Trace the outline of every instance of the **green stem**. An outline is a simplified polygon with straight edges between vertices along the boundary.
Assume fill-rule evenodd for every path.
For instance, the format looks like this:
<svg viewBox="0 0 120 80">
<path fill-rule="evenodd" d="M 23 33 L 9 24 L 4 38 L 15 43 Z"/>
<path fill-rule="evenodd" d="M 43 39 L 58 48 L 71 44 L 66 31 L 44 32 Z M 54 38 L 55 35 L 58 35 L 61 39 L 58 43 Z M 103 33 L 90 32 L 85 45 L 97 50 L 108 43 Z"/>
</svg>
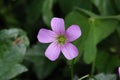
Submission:
<svg viewBox="0 0 120 80">
<path fill-rule="evenodd" d="M 94 18 L 101 19 L 115 19 L 120 20 L 120 15 L 110 16 L 99 16 L 89 11 L 85 10 L 81 8 L 75 8 L 75 9 L 84 13 Z"/>
<path fill-rule="evenodd" d="M 80 78 L 79 80 L 82 80 L 90 76 L 88 75 L 90 74 L 86 75 Z"/>
<path fill-rule="evenodd" d="M 70 66 L 71 76 L 71 80 L 74 80 L 74 75 L 73 64 L 73 59 L 71 63 L 69 66 Z"/>
<path fill-rule="evenodd" d="M 93 76 L 95 71 L 95 60 L 92 64 L 91 72 L 91 76 Z"/>
</svg>

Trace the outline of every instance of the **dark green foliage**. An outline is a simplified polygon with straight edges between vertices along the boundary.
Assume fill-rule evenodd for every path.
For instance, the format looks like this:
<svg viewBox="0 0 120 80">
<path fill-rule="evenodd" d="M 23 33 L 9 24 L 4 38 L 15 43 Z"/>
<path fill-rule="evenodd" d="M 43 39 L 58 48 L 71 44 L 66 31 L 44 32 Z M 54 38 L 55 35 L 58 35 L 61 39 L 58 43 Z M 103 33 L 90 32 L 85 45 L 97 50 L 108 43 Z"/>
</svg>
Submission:
<svg viewBox="0 0 120 80">
<path fill-rule="evenodd" d="M 27 46 L 28 48 L 29 43 L 28 38 L 26 36 L 25 32 L 19 29 L 7 29 L 9 30 L 5 29 L 7 30 L 1 30 L 0 33 L 0 46 L 1 44 L 0 49 L 0 80 L 6 80 L 10 79 L 23 72 L 27 71 L 27 68 L 20 64 L 24 58 L 26 51 Z"/>
<path fill-rule="evenodd" d="M 89 80 L 97 79 L 100 80 L 115 80 L 117 79 L 116 74 L 118 74 L 117 70 L 120 65 L 120 50 L 119 52 L 120 46 L 120 0 L 0 0 L 0 80 L 56 80 L 69 80 L 69 69 L 68 65 L 71 65 L 74 61 L 74 65 L 76 69 L 74 73 L 76 77 L 74 78 L 78 79 L 82 76 L 87 73 L 88 74 L 93 70 L 89 70 L 91 67 L 94 68 L 93 72 L 96 76 L 94 78 L 93 75 L 89 76 Z M 61 54 L 58 60 L 53 62 L 49 61 L 45 56 L 44 54 L 48 44 L 44 44 L 38 43 L 37 36 L 38 32 L 40 28 L 51 28 L 50 26 L 50 22 L 53 17 L 60 17 L 64 18 L 65 22 L 65 24 L 66 30 L 70 25 L 75 24 L 79 25 L 82 32 L 82 36 L 72 43 L 78 48 L 79 52 L 79 56 L 72 61 L 67 61 Z M 27 72 L 23 74 L 20 74 L 24 72 Z M 94 63 L 94 66 L 91 65 Z"/>
</svg>

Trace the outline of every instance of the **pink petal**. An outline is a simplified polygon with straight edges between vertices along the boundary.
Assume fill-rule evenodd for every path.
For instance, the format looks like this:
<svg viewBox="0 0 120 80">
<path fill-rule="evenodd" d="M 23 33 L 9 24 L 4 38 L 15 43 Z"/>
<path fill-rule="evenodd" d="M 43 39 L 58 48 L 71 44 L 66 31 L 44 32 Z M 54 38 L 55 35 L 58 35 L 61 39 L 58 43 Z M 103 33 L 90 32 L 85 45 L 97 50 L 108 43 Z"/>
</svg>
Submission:
<svg viewBox="0 0 120 80">
<path fill-rule="evenodd" d="M 66 32 L 66 35 L 68 39 L 68 41 L 73 41 L 80 37 L 81 35 L 81 31 L 79 26 L 77 25 L 73 25 L 69 27 Z"/>
<path fill-rule="evenodd" d="M 52 18 L 51 23 L 52 30 L 59 34 L 66 32 L 65 31 L 65 26 L 64 28 L 65 24 L 64 26 L 64 20 L 62 18 L 58 18 L 54 17 L 56 18 Z"/>
<path fill-rule="evenodd" d="M 65 57 L 69 60 L 71 60 L 76 57 L 77 57 L 78 53 L 78 49 L 72 44 L 70 43 L 65 44 L 62 48 L 62 52 Z"/>
<path fill-rule="evenodd" d="M 45 56 L 52 61 L 54 61 L 59 57 L 60 51 L 60 46 L 55 42 L 54 42 L 50 44 L 45 52 Z"/>
<path fill-rule="evenodd" d="M 56 34 L 52 31 L 50 30 L 44 29 L 40 29 L 38 34 L 37 37 L 39 41 L 39 42 L 44 43 L 49 43 L 54 41 L 55 39 Z"/>
</svg>

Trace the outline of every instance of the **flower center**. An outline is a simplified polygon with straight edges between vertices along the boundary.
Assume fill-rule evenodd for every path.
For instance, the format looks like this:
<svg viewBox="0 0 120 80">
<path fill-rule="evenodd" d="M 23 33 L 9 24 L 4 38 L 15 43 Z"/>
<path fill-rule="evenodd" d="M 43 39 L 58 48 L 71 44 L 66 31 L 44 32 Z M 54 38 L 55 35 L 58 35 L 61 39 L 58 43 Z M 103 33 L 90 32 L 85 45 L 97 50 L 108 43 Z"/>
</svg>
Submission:
<svg viewBox="0 0 120 80">
<path fill-rule="evenodd" d="M 58 43 L 63 44 L 66 42 L 66 37 L 63 35 L 61 35 L 58 37 L 57 38 Z"/>
</svg>

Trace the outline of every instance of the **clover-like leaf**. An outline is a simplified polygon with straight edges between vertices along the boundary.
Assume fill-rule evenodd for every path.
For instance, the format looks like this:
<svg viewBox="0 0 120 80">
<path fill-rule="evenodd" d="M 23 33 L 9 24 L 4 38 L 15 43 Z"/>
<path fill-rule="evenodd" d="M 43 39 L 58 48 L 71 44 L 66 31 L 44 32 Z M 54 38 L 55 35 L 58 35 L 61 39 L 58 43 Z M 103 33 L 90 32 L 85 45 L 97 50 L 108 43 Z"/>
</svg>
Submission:
<svg viewBox="0 0 120 80">
<path fill-rule="evenodd" d="M 1 30 L 0 33 L 0 80 L 6 80 L 10 79 L 23 72 L 27 70 L 24 66 L 20 65 L 20 61 L 21 63 L 25 55 L 27 46 L 29 45 L 29 41 L 24 31 L 20 29 L 4 29 L 6 30 Z M 16 70 L 18 71 L 15 71 Z"/>
</svg>

